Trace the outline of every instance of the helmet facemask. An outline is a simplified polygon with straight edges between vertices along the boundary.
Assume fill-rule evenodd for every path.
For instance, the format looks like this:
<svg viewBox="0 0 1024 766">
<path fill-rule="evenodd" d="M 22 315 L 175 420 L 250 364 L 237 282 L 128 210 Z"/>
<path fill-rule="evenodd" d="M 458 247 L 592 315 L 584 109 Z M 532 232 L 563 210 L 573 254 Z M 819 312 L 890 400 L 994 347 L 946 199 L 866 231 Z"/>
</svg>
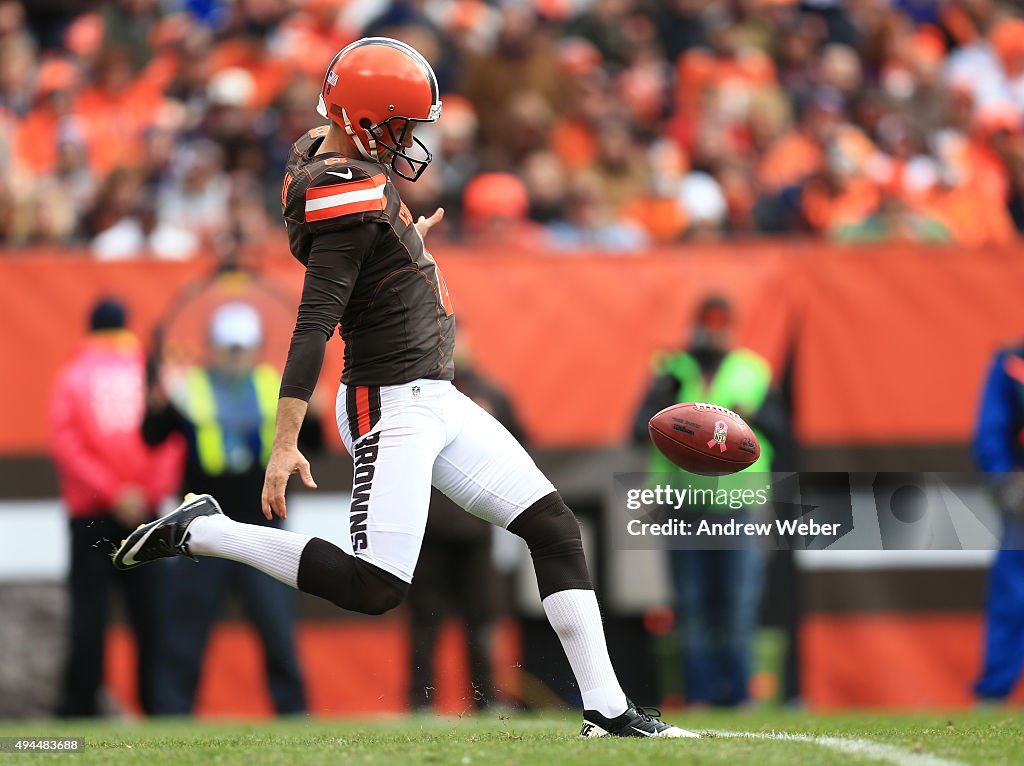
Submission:
<svg viewBox="0 0 1024 766">
<path fill-rule="evenodd" d="M 364 130 L 371 135 L 376 146 L 382 147 L 391 153 L 390 166 L 397 175 L 414 183 L 422 174 L 432 160 L 432 154 L 424 142 L 411 133 L 417 123 L 434 123 L 440 116 L 442 103 L 438 102 L 430 111 L 430 117 L 425 119 L 409 118 L 397 115 L 388 118 Z M 411 145 L 407 146 L 407 138 L 411 138 Z M 378 154 L 379 150 L 375 149 L 373 153 Z"/>
</svg>

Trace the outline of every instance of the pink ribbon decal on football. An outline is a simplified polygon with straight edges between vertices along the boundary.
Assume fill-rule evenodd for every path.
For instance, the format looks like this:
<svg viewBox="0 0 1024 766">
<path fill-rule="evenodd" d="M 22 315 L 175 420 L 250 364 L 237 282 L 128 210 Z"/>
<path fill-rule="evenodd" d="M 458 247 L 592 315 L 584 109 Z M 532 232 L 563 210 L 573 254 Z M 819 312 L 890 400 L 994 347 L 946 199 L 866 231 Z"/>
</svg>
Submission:
<svg viewBox="0 0 1024 766">
<path fill-rule="evenodd" d="M 721 452 L 725 452 L 727 448 L 725 443 L 727 434 L 728 427 L 724 421 L 719 420 L 714 423 L 714 434 L 712 439 L 708 441 L 707 446 L 712 449 L 716 443 L 718 444 Z"/>
</svg>

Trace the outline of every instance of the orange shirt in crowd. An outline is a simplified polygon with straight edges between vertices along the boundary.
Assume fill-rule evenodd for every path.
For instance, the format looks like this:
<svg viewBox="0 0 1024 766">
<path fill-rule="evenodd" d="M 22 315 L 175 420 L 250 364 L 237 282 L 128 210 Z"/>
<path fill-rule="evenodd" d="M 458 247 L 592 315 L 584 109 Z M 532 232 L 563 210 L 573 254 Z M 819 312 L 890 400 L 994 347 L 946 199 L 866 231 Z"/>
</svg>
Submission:
<svg viewBox="0 0 1024 766">
<path fill-rule="evenodd" d="M 98 88 L 91 88 L 83 92 L 75 102 L 74 111 L 84 122 L 91 168 L 104 175 L 120 165 L 131 165 L 137 162 L 142 150 L 142 139 L 145 129 L 150 126 L 158 114 L 164 97 L 161 92 L 150 87 L 146 80 L 137 80 L 120 92 L 114 93 Z"/>
<path fill-rule="evenodd" d="M 58 157 L 58 115 L 48 104 L 34 109 L 15 123 L 13 139 L 13 157 L 21 169 L 37 175 L 49 174 L 55 170 Z"/>
<path fill-rule="evenodd" d="M 694 49 L 681 55 L 676 63 L 677 81 L 675 96 L 677 108 L 684 111 L 700 109 L 704 92 L 708 87 L 727 88 L 734 90 L 752 92 L 765 87 L 777 86 L 777 76 L 774 63 L 768 55 L 758 49 L 747 49 L 734 56 L 717 56 L 703 49 Z"/>
<path fill-rule="evenodd" d="M 802 199 L 802 208 L 805 218 L 816 231 L 827 232 L 844 226 L 857 224 L 862 222 L 875 212 L 880 201 L 880 195 L 877 186 L 864 178 L 850 180 L 845 188 L 836 193 L 830 191 L 822 180 L 813 180 L 806 185 Z"/>
<path fill-rule="evenodd" d="M 138 82 L 155 93 L 163 93 L 170 87 L 178 73 L 182 58 L 182 53 L 169 49 L 157 52 L 138 77 Z"/>
<path fill-rule="evenodd" d="M 599 151 L 598 139 L 592 128 L 583 121 L 573 118 L 564 118 L 556 121 L 552 128 L 549 139 L 551 148 L 569 174 L 572 175 L 591 167 L 597 162 Z"/>
<path fill-rule="evenodd" d="M 967 147 L 964 159 L 964 167 L 966 174 L 963 185 L 969 189 L 976 190 L 978 194 L 1000 200 L 1002 205 L 1009 198 L 1010 188 L 1009 176 L 1006 169 L 999 157 L 988 145 L 979 141 L 972 141 Z"/>
<path fill-rule="evenodd" d="M 775 141 L 761 157 L 757 171 L 758 180 L 765 189 L 772 193 L 798 184 L 824 167 L 825 159 L 824 153 L 818 143 L 802 132 L 791 131 Z"/>
<path fill-rule="evenodd" d="M 644 197 L 636 198 L 624 205 L 621 211 L 621 218 L 634 222 L 643 227 L 654 241 L 662 244 L 678 241 L 686 229 L 689 222 L 686 213 L 676 199 L 663 197 Z"/>
<path fill-rule="evenodd" d="M 954 187 L 936 191 L 932 197 L 923 207 L 924 212 L 935 216 L 948 228 L 955 243 L 967 247 L 989 246 L 1010 243 L 1016 236 L 1014 225 L 1002 199 L 988 195 L 978 190 L 965 187 Z"/>
</svg>

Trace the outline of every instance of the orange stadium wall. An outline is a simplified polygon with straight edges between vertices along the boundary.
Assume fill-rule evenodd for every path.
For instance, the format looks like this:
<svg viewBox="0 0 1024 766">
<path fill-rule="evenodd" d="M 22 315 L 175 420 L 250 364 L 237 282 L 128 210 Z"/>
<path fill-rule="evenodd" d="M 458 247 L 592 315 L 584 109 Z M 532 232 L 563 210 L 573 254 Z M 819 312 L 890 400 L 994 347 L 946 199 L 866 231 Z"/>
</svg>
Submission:
<svg viewBox="0 0 1024 766">
<path fill-rule="evenodd" d="M 409 633 L 404 619 L 388 617 L 380 619 L 306 620 L 297 629 L 297 647 L 307 686 L 306 690 L 310 713 L 323 716 L 396 713 L 407 711 Z M 232 718 L 266 717 L 274 713 L 263 670 L 263 652 L 254 630 L 247 624 L 223 622 L 213 628 L 204 659 L 204 669 L 197 694 L 196 714 L 203 717 Z M 435 657 L 435 685 L 431 702 L 437 711 L 457 715 L 474 708 L 462 627 L 452 621 L 446 621 L 440 631 Z M 137 701 L 135 675 L 136 648 L 130 632 L 121 624 L 108 630 L 107 645 L 106 685 L 125 709 L 140 714 Z M 502 619 L 494 628 L 493 672 L 496 690 L 507 699 L 520 699 L 522 679 L 519 668 L 519 634 L 514 622 Z M 389 658 L 385 661 L 365 662 L 366 657 Z"/>
<path fill-rule="evenodd" d="M 991 352 L 1024 332 L 1024 258 L 1019 248 L 983 252 L 921 247 L 838 247 L 820 243 L 751 242 L 695 246 L 641 256 L 521 254 L 513 248 L 475 251 L 444 247 L 438 253 L 462 328 L 469 334 L 478 365 L 510 390 L 531 436 L 539 447 L 612 445 L 623 440 L 648 375 L 653 352 L 684 341 L 694 304 L 711 291 L 734 298 L 740 317 L 739 340 L 764 354 L 780 370 L 792 353 L 797 435 L 805 445 L 964 442 L 969 436 L 981 382 Z M 0 455 L 41 454 L 46 452 L 46 398 L 57 369 L 82 336 L 86 311 L 97 297 L 109 294 L 121 295 L 131 306 L 134 329 L 144 335 L 180 289 L 210 272 L 213 261 L 100 263 L 56 253 L 18 251 L 0 260 L 0 353 L 6 373 L 0 377 Z M 297 301 L 303 270 L 289 259 L 266 257 L 258 269 Z M 326 400 L 340 372 L 340 341 L 334 340 L 323 377 Z"/>
<path fill-rule="evenodd" d="M 980 671 L 983 642 L 983 616 L 976 613 L 946 611 L 940 612 L 861 612 L 846 614 L 811 614 L 804 619 L 801 629 L 801 657 L 802 698 L 813 710 L 831 710 L 855 708 L 879 708 L 899 710 L 964 709 L 976 703 L 971 691 Z M 1024 684 L 1019 684 L 1009 700 L 1016 705 L 1024 705 Z"/>
</svg>

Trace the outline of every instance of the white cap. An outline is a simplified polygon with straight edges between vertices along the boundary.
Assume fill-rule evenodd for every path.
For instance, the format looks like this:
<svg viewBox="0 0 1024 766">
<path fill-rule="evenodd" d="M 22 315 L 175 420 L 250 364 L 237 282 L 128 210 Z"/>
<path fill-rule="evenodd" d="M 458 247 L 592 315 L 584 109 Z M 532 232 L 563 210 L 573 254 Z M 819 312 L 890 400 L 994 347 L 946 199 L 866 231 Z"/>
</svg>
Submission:
<svg viewBox="0 0 1024 766">
<path fill-rule="evenodd" d="M 229 67 L 220 71 L 211 78 L 207 88 L 207 97 L 214 105 L 241 108 L 248 105 L 256 89 L 256 83 L 249 71 L 240 67 Z"/>
<path fill-rule="evenodd" d="M 678 198 L 681 205 L 693 221 L 702 223 L 719 224 L 724 220 L 728 211 L 728 204 L 721 187 L 715 178 L 705 172 L 695 171 L 686 175 L 681 183 L 678 194 Z"/>
<path fill-rule="evenodd" d="M 213 345 L 219 347 L 232 347 L 255 348 L 262 343 L 262 325 L 259 313 L 249 304 L 237 301 L 224 304 L 215 311 L 212 317 L 210 327 L 210 340 Z"/>
</svg>

